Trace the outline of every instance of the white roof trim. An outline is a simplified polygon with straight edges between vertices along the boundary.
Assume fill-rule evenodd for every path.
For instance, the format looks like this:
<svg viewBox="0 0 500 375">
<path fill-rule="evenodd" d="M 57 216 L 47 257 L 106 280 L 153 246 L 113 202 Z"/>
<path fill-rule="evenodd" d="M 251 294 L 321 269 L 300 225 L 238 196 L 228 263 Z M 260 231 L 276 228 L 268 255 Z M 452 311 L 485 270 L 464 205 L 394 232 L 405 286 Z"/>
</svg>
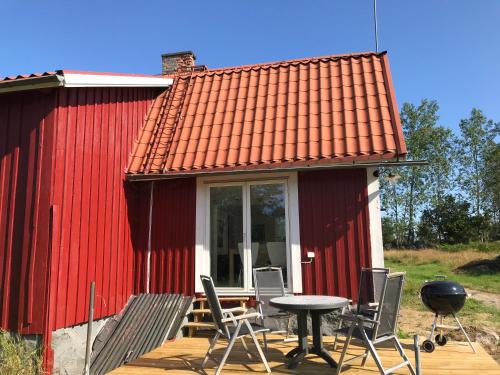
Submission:
<svg viewBox="0 0 500 375">
<path fill-rule="evenodd" d="M 159 77 L 135 76 L 105 75 L 99 74 L 88 74 L 64 73 L 64 81 L 63 86 L 68 87 L 167 87 L 173 84 L 173 78 Z"/>
<path fill-rule="evenodd" d="M 174 79 L 165 77 L 145 76 L 122 75 L 104 74 L 84 74 L 59 72 L 55 74 L 3 81 L 0 81 L 0 93 L 30 90 L 57 87 L 167 87 L 172 85 Z"/>
</svg>

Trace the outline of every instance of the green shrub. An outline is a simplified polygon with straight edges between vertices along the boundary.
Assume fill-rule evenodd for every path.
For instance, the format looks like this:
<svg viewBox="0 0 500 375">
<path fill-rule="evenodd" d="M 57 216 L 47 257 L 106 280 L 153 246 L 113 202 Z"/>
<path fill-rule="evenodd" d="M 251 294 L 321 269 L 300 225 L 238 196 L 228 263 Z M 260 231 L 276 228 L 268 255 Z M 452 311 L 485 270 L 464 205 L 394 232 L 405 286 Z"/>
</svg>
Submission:
<svg viewBox="0 0 500 375">
<path fill-rule="evenodd" d="M 486 252 L 491 253 L 496 253 L 500 254 L 500 241 L 494 241 L 490 242 L 472 242 L 465 244 L 462 243 L 453 245 L 449 244 L 438 245 L 438 249 L 440 250 L 452 252 L 457 252 L 469 250 L 470 251 Z"/>
<path fill-rule="evenodd" d="M 42 357 L 39 349 L 28 344 L 21 338 L 17 335 L 0 330 L 0 374 L 33 375 L 38 375 L 43 373 L 42 368 Z"/>
</svg>

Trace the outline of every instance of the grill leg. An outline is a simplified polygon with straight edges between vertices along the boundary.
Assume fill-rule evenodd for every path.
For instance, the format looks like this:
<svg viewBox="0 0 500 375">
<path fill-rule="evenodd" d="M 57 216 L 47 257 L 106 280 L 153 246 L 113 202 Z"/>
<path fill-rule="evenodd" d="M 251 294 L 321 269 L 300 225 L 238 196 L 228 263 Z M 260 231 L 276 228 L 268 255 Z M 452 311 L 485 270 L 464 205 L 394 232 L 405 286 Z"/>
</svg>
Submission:
<svg viewBox="0 0 500 375">
<path fill-rule="evenodd" d="M 476 351 L 469 337 L 465 331 L 459 320 L 454 313 L 453 316 L 459 327 L 462 332 L 466 338 L 473 352 L 476 353 Z"/>
<path fill-rule="evenodd" d="M 433 322 L 430 335 L 428 339 L 429 341 L 433 341 L 435 329 L 436 329 L 437 322 L 438 318 L 438 316 L 436 313 L 435 317 L 434 322 Z"/>
</svg>

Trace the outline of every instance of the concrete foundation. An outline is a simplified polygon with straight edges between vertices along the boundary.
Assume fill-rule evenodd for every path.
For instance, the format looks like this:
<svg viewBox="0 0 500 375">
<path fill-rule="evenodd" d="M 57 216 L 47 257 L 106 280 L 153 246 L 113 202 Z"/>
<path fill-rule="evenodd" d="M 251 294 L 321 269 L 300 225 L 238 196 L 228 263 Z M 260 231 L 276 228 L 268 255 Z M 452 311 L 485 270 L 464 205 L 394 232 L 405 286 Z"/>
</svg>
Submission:
<svg viewBox="0 0 500 375">
<path fill-rule="evenodd" d="M 87 324 L 83 324 L 67 328 L 63 328 L 53 332 L 52 341 L 52 348 L 54 351 L 54 361 L 53 374 L 62 375 L 81 375 L 84 369 L 85 363 L 85 358 L 87 331 Z M 111 317 L 107 317 L 93 322 L 92 343 L 99 332 L 104 325 Z"/>
</svg>

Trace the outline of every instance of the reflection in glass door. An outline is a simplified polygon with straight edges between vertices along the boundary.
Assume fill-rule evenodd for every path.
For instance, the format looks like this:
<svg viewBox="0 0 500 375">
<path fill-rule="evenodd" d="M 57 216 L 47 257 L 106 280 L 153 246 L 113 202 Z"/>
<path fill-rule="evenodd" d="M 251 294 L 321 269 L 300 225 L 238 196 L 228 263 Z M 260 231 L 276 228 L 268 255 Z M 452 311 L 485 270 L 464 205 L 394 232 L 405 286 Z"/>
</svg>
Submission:
<svg viewBox="0 0 500 375">
<path fill-rule="evenodd" d="M 286 285 L 287 277 L 287 252 L 286 229 L 286 210 L 285 187 L 283 183 L 262 183 L 260 184 L 250 184 L 250 211 L 251 239 L 252 267 L 255 268 L 267 266 L 280 267 L 283 271 L 283 278 Z"/>
<path fill-rule="evenodd" d="M 285 284 L 287 283 L 287 217 L 286 182 L 249 182 L 234 184 L 225 184 L 213 185 L 209 187 L 210 204 L 209 209 L 209 242 L 211 275 L 217 288 L 239 289 L 249 291 L 252 286 L 252 269 L 261 267 L 270 266 L 282 268 Z"/>
<path fill-rule="evenodd" d="M 221 287 L 244 288 L 244 278 L 243 213 L 243 186 L 214 186 L 210 188 L 210 257 L 211 275 L 214 281 L 215 286 Z"/>
</svg>

